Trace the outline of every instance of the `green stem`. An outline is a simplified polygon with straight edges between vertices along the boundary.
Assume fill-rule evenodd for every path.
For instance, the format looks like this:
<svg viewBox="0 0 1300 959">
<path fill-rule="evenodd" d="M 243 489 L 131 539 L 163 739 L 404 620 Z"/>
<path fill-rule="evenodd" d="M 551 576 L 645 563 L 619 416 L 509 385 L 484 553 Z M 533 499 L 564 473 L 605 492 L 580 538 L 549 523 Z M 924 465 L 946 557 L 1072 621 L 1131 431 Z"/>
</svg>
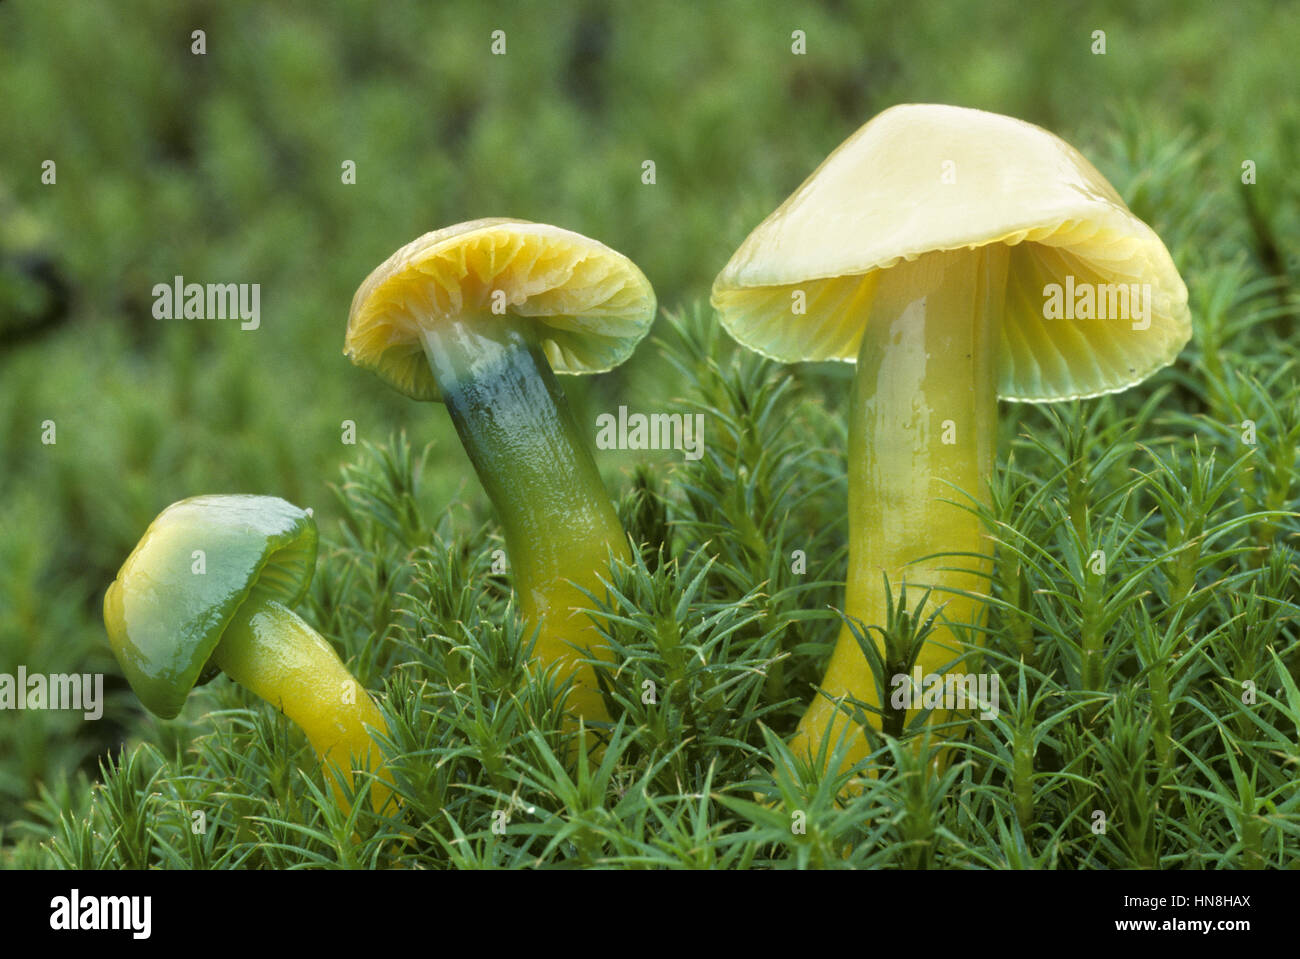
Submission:
<svg viewBox="0 0 1300 959">
<path fill-rule="evenodd" d="M 327 769 L 349 775 L 354 768 L 381 769 L 383 754 L 365 727 L 387 732 L 384 719 L 364 688 L 357 683 L 328 642 L 294 612 L 275 600 L 252 600 L 240 608 L 230 622 L 211 658 L 230 678 L 276 707 L 302 728 Z M 392 791 L 378 782 L 371 786 L 372 808 L 382 811 Z M 342 807 L 348 807 L 345 795 L 334 775 L 330 779 Z"/>
<path fill-rule="evenodd" d="M 577 669 L 578 648 L 600 654 L 600 637 L 589 617 L 573 613 L 575 608 L 592 605 L 581 589 L 598 596 L 605 592 L 598 577 L 607 575 L 609 555 L 630 562 L 627 539 L 596 466 L 548 362 L 524 322 L 510 315 L 441 320 L 422 332 L 426 356 L 458 435 L 502 524 L 521 612 L 527 622 L 540 625 L 535 654 L 544 664 L 561 664 L 561 679 L 576 670 L 577 678 L 569 706 L 580 716 L 600 722 L 608 718 L 590 668 Z"/>
<path fill-rule="evenodd" d="M 1171 715 L 1169 701 L 1168 675 L 1165 662 L 1162 658 L 1154 664 L 1149 674 L 1149 683 L 1151 706 L 1153 718 L 1153 742 L 1160 768 L 1164 771 L 1169 771 L 1171 754 Z"/>
<path fill-rule="evenodd" d="M 1032 827 L 1034 802 L 1033 787 L 1034 761 L 1034 730 L 1031 717 L 1025 717 L 1028 721 L 1020 721 L 1016 728 L 1013 749 L 1013 789 L 1017 816 L 1023 830 L 1027 831 Z"/>
<path fill-rule="evenodd" d="M 1037 668 L 1037 659 L 1033 635 L 1033 624 L 1021 610 L 1027 607 L 1027 594 L 1024 570 L 1019 560 L 1014 555 L 1007 555 L 1000 565 L 1004 601 L 1015 605 L 1005 615 L 1008 632 L 1026 666 Z"/>
<path fill-rule="evenodd" d="M 1105 655 L 1104 634 L 1102 628 L 1103 610 L 1101 577 L 1086 569 L 1084 573 L 1085 580 L 1082 600 L 1081 621 L 1081 688 L 1086 691 L 1098 691 L 1102 688 Z M 1090 722 L 1099 707 L 1095 705 L 1085 710 Z"/>
</svg>

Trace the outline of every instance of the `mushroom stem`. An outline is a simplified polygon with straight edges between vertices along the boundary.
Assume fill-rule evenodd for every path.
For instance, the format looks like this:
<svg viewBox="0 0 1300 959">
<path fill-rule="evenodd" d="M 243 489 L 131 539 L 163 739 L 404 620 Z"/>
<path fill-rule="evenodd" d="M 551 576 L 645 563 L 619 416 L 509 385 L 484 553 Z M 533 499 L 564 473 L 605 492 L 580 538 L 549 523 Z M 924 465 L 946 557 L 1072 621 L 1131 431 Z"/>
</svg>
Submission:
<svg viewBox="0 0 1300 959">
<path fill-rule="evenodd" d="M 366 727 L 386 733 L 387 725 L 374 702 L 346 668 L 332 647 L 296 613 L 277 601 L 252 598 L 235 613 L 213 655 L 213 661 L 235 681 L 276 707 L 301 727 L 329 772 L 335 795 L 344 809 L 350 808 L 337 777 L 339 770 L 348 775 L 356 768 L 381 769 L 384 755 Z M 392 791 L 379 780 L 370 786 L 371 805 L 378 812 L 383 811 Z M 391 783 L 391 776 L 384 769 L 380 778 Z"/>
<path fill-rule="evenodd" d="M 599 596 L 605 592 L 598 576 L 607 571 L 610 556 L 631 561 L 627 539 L 595 463 L 540 346 L 524 325 L 509 315 L 486 318 L 446 319 L 422 331 L 425 353 L 444 402 L 472 464 L 501 521 L 522 615 L 527 624 L 539 627 L 534 654 L 545 666 L 560 664 L 560 677 L 577 676 L 567 704 L 575 716 L 598 722 L 609 721 L 592 668 L 577 666 L 581 648 L 608 659 L 593 620 L 574 609 L 591 607 L 582 589 Z"/>
<path fill-rule="evenodd" d="M 989 479 L 996 459 L 997 348 L 1006 284 L 1008 249 L 1000 243 L 978 249 L 929 253 L 883 272 L 859 352 L 853 390 L 848 449 L 850 544 L 845 613 L 862 631 L 887 624 L 887 600 L 882 573 L 887 574 L 896 607 L 900 585 L 908 585 L 907 604 L 913 608 L 925 587 L 933 587 L 927 610 L 942 605 L 942 613 L 916 659 L 924 676 L 941 672 L 980 635 L 985 603 L 949 590 L 986 593 L 993 553 L 969 498 L 987 504 Z M 847 696 L 880 708 L 875 676 L 847 624 L 841 630 L 821 688 L 833 701 Z M 803 716 L 793 741 L 796 751 L 815 756 L 828 725 L 832 750 L 850 717 L 820 693 Z M 865 735 L 856 729 L 849 731 L 846 766 L 860 761 L 871 752 Z M 879 631 L 870 630 L 888 673 L 879 679 L 888 696 L 891 676 L 903 670 L 887 656 Z M 934 710 L 930 723 L 951 719 L 945 709 Z M 879 714 L 870 714 L 874 728 L 882 727 Z"/>
</svg>

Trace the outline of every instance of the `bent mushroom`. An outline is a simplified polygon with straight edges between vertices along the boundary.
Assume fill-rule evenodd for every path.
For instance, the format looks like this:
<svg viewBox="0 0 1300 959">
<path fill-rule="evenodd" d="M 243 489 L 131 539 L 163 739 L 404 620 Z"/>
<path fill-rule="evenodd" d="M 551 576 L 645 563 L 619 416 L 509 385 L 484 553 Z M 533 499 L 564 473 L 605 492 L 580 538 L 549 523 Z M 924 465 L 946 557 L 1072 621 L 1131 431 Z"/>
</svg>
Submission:
<svg viewBox="0 0 1300 959">
<path fill-rule="evenodd" d="M 277 497 L 214 494 L 174 502 L 153 521 L 108 588 L 104 603 L 104 618 L 112 650 L 133 690 L 150 711 L 166 719 L 179 714 L 191 689 L 222 672 L 279 709 L 301 727 L 332 776 L 333 792 L 343 808 L 350 808 L 337 776 L 361 767 L 380 771 L 383 754 L 367 729 L 388 732 L 382 714 L 346 668 L 330 644 L 291 610 L 307 593 L 315 567 L 318 534 L 310 514 Z M 383 811 L 392 794 L 389 786 L 376 779 L 369 792 L 373 809 Z"/>
<path fill-rule="evenodd" d="M 972 630 L 980 638 L 987 582 L 993 550 L 970 503 L 988 504 L 988 481 L 997 456 L 997 400 L 1044 403 L 1124 391 L 1173 361 L 1191 335 L 1186 289 L 1163 243 L 1084 157 L 1058 137 L 1029 123 L 977 110 L 938 105 L 899 105 L 876 116 L 833 152 L 801 186 L 750 235 L 714 282 L 712 301 L 726 330 L 745 347 L 784 362 L 838 360 L 856 363 L 848 436 L 850 550 L 844 614 L 868 627 L 887 624 L 883 571 L 892 586 L 933 587 L 930 603 L 943 606 L 938 626 L 921 649 L 918 663 L 928 676 L 963 655 L 962 634 Z M 849 716 L 838 704 L 848 697 L 879 708 L 872 672 L 847 623 L 842 627 L 819 694 L 802 719 L 791 745 L 814 757 L 828 729 L 833 748 Z M 867 739 L 856 726 L 849 730 L 848 764 L 868 755 Z"/>
<path fill-rule="evenodd" d="M 353 297 L 344 351 L 354 364 L 371 369 L 397 390 L 415 399 L 443 402 L 480 480 L 502 524 L 522 617 L 538 630 L 534 654 L 546 667 L 558 665 L 559 678 L 576 677 L 567 704 L 574 716 L 597 722 L 609 720 L 592 669 L 577 662 L 584 652 L 607 657 L 593 621 L 575 610 L 591 605 L 583 590 L 599 596 L 610 556 L 629 562 L 629 545 L 598 470 L 553 373 L 585 374 L 607 371 L 626 360 L 649 329 L 657 305 L 649 282 L 630 260 L 593 239 L 557 227 L 511 219 L 481 219 L 430 232 L 401 248 L 370 274 Z"/>
</svg>

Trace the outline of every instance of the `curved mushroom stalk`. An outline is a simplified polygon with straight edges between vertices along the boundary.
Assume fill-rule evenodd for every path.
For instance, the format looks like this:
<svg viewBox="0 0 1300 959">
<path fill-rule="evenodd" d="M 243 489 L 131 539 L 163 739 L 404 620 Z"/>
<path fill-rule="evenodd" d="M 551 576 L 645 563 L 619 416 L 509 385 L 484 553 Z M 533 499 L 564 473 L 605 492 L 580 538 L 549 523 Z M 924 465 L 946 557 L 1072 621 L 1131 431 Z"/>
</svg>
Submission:
<svg viewBox="0 0 1300 959">
<path fill-rule="evenodd" d="M 609 658 L 593 621 L 576 609 L 591 605 L 583 590 L 601 596 L 600 574 L 607 569 L 610 556 L 629 562 L 631 555 L 625 535 L 592 456 L 581 437 L 565 396 L 528 326 L 507 315 L 451 320 L 421 331 L 430 369 L 459 436 L 502 525 L 521 613 L 526 623 L 539 629 L 533 654 L 544 664 L 561 666 L 561 674 L 576 676 L 567 706 L 589 721 L 609 721 L 592 667 L 577 664 L 583 652 Z"/>
<path fill-rule="evenodd" d="M 344 352 L 356 364 L 373 370 L 394 388 L 415 399 L 442 401 L 503 526 L 521 614 L 538 632 L 534 655 L 545 668 L 558 667 L 559 679 L 575 678 L 566 704 L 570 719 L 609 720 L 592 668 L 577 663 L 585 655 L 608 656 L 595 622 L 577 609 L 592 605 L 583 590 L 600 597 L 611 556 L 626 561 L 632 556 L 611 500 L 554 375 L 603 372 L 625 361 L 649 329 L 657 305 L 649 282 L 630 260 L 591 238 L 552 226 L 511 219 L 481 219 L 425 234 L 398 250 L 368 276 L 353 298 Z"/>
<path fill-rule="evenodd" d="M 387 733 L 383 717 L 365 690 L 359 687 L 330 645 L 290 608 L 304 598 L 316 566 L 317 532 L 311 514 L 275 497 L 232 495 L 195 497 L 172 504 L 155 519 L 119 571 L 104 598 L 104 618 L 110 645 L 134 691 L 150 711 L 166 719 L 178 716 L 192 687 L 226 671 L 233 679 L 283 711 L 302 728 L 326 766 L 336 799 L 345 810 L 350 806 L 339 778 L 349 778 L 356 767 L 377 770 L 382 781 L 371 785 L 371 807 L 382 813 L 393 803 L 392 779 L 370 730 Z"/>
<path fill-rule="evenodd" d="M 392 796 L 392 774 L 384 767 L 383 754 L 371 731 L 386 733 L 388 728 L 378 707 L 348 671 L 331 645 L 294 612 L 275 600 L 246 604 L 234 615 L 211 660 L 234 681 L 273 705 L 302 729 L 323 764 L 337 801 L 344 810 L 350 807 L 341 780 L 350 781 L 354 770 L 378 771 L 380 777 L 371 785 L 370 800 L 374 811 L 385 812 Z"/>
<path fill-rule="evenodd" d="M 997 426 L 996 357 L 1008 262 L 1008 248 L 998 245 L 978 250 L 930 253 L 885 273 L 877 287 L 873 319 L 862 336 L 853 388 L 848 448 L 850 541 L 845 615 L 866 627 L 884 627 L 888 620 L 883 571 L 894 590 L 894 606 L 904 585 L 910 600 L 931 586 L 930 606 L 942 606 L 939 623 L 925 640 L 916 662 L 924 676 L 942 674 L 963 657 L 983 621 L 984 603 L 975 597 L 985 592 L 992 565 L 991 539 L 984 535 L 973 504 L 985 503 L 996 456 Z M 892 676 L 875 677 L 850 628 L 842 627 L 819 694 L 802 719 L 791 745 L 814 756 L 829 725 L 832 749 L 849 717 L 830 700 L 847 697 L 880 709 L 877 682 L 889 693 Z M 858 730 L 850 730 L 846 764 L 857 763 L 869 753 L 868 739 Z M 930 723 L 950 722 L 955 713 L 940 708 L 931 713 Z M 874 628 L 870 633 L 888 667 L 883 639 Z M 874 727 L 881 728 L 880 715 L 871 713 Z"/>
</svg>

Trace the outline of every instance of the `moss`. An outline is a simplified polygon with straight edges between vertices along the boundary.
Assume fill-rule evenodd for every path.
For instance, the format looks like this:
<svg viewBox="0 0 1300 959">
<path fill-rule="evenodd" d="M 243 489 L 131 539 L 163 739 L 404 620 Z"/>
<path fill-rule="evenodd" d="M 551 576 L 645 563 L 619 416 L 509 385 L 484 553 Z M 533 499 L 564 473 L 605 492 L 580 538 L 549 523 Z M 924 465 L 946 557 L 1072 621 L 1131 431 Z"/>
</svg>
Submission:
<svg viewBox="0 0 1300 959">
<path fill-rule="evenodd" d="M 160 2 L 110 25 L 56 5 L 0 5 L 0 126 L 2 187 L 42 228 L 41 250 L 53 255 L 72 297 L 66 315 L 0 348 L 0 671 L 105 672 L 108 703 L 97 725 L 54 712 L 9 716 L 0 756 L 0 862 L 12 866 L 749 866 L 1285 867 L 1300 858 L 1300 692 L 1297 441 L 1296 182 L 1281 172 L 1297 151 L 1297 106 L 1283 97 L 1300 23 L 1265 6 L 1197 3 L 1163 20 L 1100 2 L 1082 19 L 1109 23 L 1105 57 L 1063 37 L 1052 11 L 916 10 L 882 25 L 869 4 L 761 12 L 738 0 L 667 16 L 650 4 L 612 7 L 608 15 L 450 3 L 362 23 L 340 5 L 323 24 L 314 5 L 211 10 L 206 61 L 189 58 L 187 16 Z M 998 545 L 984 663 L 1000 677 L 1000 717 L 973 723 L 941 773 L 912 742 L 884 739 L 854 790 L 797 764 L 783 746 L 820 680 L 838 625 L 845 564 L 845 369 L 775 366 L 737 350 L 696 302 L 742 237 L 847 134 L 884 106 L 918 99 L 978 106 L 1043 124 L 1079 147 L 1165 240 L 1189 287 L 1195 336 L 1176 364 L 1129 393 L 1045 410 L 1004 404 L 996 497 L 986 522 Z M 618 728 L 586 731 L 608 744 L 584 769 L 565 762 L 571 747 L 492 557 L 503 544 L 445 417 L 357 374 L 340 355 L 350 294 L 379 255 L 436 225 L 502 212 L 576 228 L 625 252 L 646 270 L 668 312 L 626 368 L 594 385 L 566 384 L 583 423 L 618 406 L 705 414 L 705 456 L 603 451 L 598 464 L 645 545 L 597 619 L 618 651 L 615 665 L 597 663 Z M 342 651 L 350 670 L 382 702 L 405 815 L 388 822 L 356 802 L 349 823 L 317 771 L 306 739 L 280 715 L 222 678 L 200 690 L 175 722 L 150 719 L 115 677 L 98 613 L 104 589 L 150 519 L 166 504 L 200 492 L 262 492 L 315 508 L 324 547 L 304 616 Z M 263 327 L 152 319 L 148 290 L 180 273 L 198 282 L 263 282 Z M 490 33 L 505 17 L 511 52 L 479 83 Z M 601 96 L 575 95 L 570 63 L 582 48 L 582 85 L 600 84 Z M 59 185 L 45 188 L 34 172 L 47 155 L 59 161 Z M 791 18 L 809 35 L 807 56 L 789 54 Z M 339 184 L 342 160 L 358 161 L 356 186 Z M 42 420 L 57 420 L 58 444 L 40 444 Z M 414 97 L 429 105 L 425 122 L 409 120 Z M 656 185 L 640 182 L 645 159 L 657 162 Z M 1094 550 L 1107 552 L 1104 576 L 1089 569 Z M 1241 184 L 1243 161 L 1256 164 L 1258 183 Z"/>
</svg>

